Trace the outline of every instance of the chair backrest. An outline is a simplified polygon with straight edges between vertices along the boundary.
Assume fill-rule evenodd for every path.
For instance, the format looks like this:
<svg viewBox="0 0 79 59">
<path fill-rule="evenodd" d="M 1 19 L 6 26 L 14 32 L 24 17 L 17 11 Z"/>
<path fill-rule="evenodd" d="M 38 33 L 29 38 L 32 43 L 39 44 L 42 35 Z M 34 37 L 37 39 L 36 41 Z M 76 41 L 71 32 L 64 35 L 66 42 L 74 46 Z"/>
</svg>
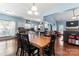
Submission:
<svg viewBox="0 0 79 59">
<path fill-rule="evenodd" d="M 30 48 L 30 44 L 28 34 L 23 34 L 21 35 L 22 43 L 22 48 L 28 50 L 29 52 Z"/>
<path fill-rule="evenodd" d="M 17 43 L 18 47 L 21 47 L 21 34 L 19 33 L 16 34 Z"/>
<path fill-rule="evenodd" d="M 19 33 L 23 33 L 27 31 L 26 30 L 24 27 L 19 27 L 18 30 Z"/>
<path fill-rule="evenodd" d="M 56 39 L 55 35 L 51 35 L 51 40 L 49 45 L 50 53 L 51 56 L 52 52 L 54 52 L 55 40 Z"/>
<path fill-rule="evenodd" d="M 53 48 L 55 46 L 56 36 L 57 35 L 52 35 L 52 39 L 51 37 L 52 41 Z"/>
</svg>

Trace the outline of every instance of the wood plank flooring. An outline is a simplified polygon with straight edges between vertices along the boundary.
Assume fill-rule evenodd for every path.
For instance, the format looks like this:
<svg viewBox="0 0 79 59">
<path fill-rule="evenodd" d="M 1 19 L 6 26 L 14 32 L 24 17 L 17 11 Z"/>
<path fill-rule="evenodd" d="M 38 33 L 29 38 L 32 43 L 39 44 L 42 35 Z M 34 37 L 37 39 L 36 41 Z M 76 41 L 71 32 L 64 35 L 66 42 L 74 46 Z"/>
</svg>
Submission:
<svg viewBox="0 0 79 59">
<path fill-rule="evenodd" d="M 58 56 L 79 56 L 79 46 L 76 46 L 68 44 L 63 42 L 63 36 L 62 36 L 58 38 L 57 37 L 55 44 L 55 55 Z M 10 39 L 12 40 L 0 41 L 0 56 L 15 56 L 16 54 L 16 46 L 17 48 L 16 40 L 14 39 Z"/>
<path fill-rule="evenodd" d="M 64 46 L 64 56 L 79 56 L 79 46 L 72 45 L 65 43 Z"/>
</svg>

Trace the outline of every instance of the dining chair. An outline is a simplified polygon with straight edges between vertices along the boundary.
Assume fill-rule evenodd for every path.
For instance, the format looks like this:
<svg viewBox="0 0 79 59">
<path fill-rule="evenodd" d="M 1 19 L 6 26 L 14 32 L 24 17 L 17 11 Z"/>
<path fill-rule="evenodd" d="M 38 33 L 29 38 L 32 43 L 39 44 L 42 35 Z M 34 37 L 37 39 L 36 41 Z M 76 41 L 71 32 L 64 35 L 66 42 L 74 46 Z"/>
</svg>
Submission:
<svg viewBox="0 0 79 59">
<path fill-rule="evenodd" d="M 26 55 L 27 52 L 28 56 L 29 56 L 33 55 L 31 56 L 39 55 L 39 49 L 35 47 L 30 44 L 29 38 L 27 34 L 22 34 L 21 39 L 22 37 L 22 47 L 21 54 L 22 56 Z"/>
<path fill-rule="evenodd" d="M 56 36 L 55 35 L 51 35 L 51 40 L 48 46 L 44 49 L 45 55 L 50 56 L 52 55 L 55 56 L 55 50 L 54 49 Z"/>
<path fill-rule="evenodd" d="M 17 38 L 16 42 L 17 40 L 17 49 L 16 54 L 17 56 L 19 51 L 21 55 L 20 48 L 21 50 L 21 34 L 19 33 L 16 34 L 16 40 Z"/>
</svg>

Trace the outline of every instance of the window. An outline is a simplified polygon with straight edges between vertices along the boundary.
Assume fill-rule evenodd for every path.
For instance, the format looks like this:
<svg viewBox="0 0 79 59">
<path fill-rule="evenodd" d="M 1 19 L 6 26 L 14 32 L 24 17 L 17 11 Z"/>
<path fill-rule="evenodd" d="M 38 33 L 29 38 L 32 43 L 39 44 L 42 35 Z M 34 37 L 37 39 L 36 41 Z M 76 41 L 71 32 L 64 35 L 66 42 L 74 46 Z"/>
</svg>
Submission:
<svg viewBox="0 0 79 59">
<path fill-rule="evenodd" d="M 10 21 L 0 20 L 0 37 L 8 36 L 12 36 L 15 35 L 15 22 L 14 21 Z"/>
</svg>

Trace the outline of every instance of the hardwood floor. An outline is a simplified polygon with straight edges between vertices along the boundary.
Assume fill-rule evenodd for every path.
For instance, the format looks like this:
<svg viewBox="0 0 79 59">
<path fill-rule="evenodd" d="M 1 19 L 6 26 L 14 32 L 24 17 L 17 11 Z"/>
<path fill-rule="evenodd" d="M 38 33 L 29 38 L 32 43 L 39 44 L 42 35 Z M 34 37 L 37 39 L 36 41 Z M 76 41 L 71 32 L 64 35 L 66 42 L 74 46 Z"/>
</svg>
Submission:
<svg viewBox="0 0 79 59">
<path fill-rule="evenodd" d="M 61 38 L 60 36 L 56 42 L 58 43 L 54 44 L 57 46 L 55 48 L 56 52 L 55 50 L 56 55 L 67 56 L 79 56 L 79 46 L 74 45 L 66 43 L 67 42 L 63 42 L 63 38 L 64 39 L 62 35 Z"/>
<path fill-rule="evenodd" d="M 79 46 L 72 45 L 65 43 L 64 46 L 64 55 L 67 56 L 79 56 Z"/>
<path fill-rule="evenodd" d="M 63 42 L 63 36 L 62 36 L 58 38 L 57 37 L 55 44 L 55 55 L 58 56 L 79 56 L 79 46 L 76 46 L 68 44 Z M 15 56 L 16 54 L 16 46 L 17 48 L 16 40 L 14 39 L 10 39 L 12 40 L 0 41 L 0 56 Z"/>
<path fill-rule="evenodd" d="M 63 50 L 64 46 L 63 43 L 64 45 L 63 40 L 63 36 L 62 36 L 58 38 L 57 37 L 55 44 L 55 55 L 58 56 L 63 56 L 64 52 L 63 54 L 64 51 Z"/>
<path fill-rule="evenodd" d="M 55 45 L 56 45 L 55 50 L 55 54 L 61 56 L 79 56 L 79 46 L 71 45 L 73 44 L 64 43 L 63 40 L 64 39 L 62 35 L 61 37 L 58 38 Z"/>
<path fill-rule="evenodd" d="M 10 56 L 17 55 L 15 54 L 16 52 L 16 46 L 17 48 L 16 44 L 15 39 L 11 39 L 11 40 L 0 41 L 0 56 Z"/>
</svg>

